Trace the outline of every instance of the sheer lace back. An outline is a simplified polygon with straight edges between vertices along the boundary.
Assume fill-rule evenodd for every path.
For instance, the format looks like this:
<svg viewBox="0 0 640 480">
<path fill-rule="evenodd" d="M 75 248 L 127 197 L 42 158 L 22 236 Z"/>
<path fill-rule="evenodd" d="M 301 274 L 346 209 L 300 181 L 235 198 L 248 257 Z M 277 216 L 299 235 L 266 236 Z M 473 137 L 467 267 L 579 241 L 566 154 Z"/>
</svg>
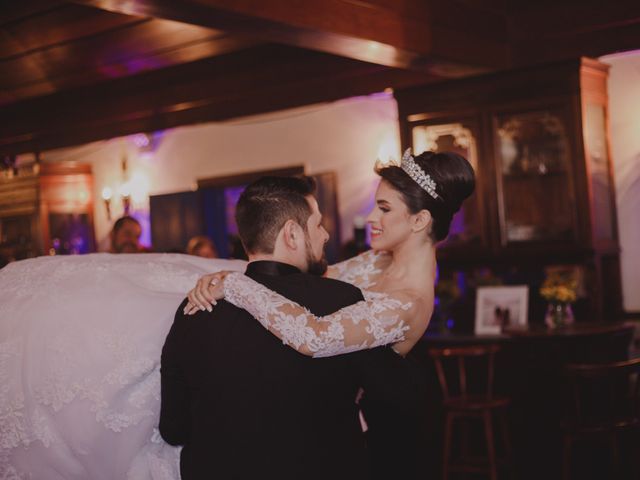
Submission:
<svg viewBox="0 0 640 480">
<path fill-rule="evenodd" d="M 362 289 L 369 289 L 377 283 L 378 278 L 389 264 L 391 260 L 390 254 L 383 252 L 376 252 L 370 250 L 355 257 L 331 266 L 329 269 L 329 277 L 337 279 L 352 284 Z"/>
</svg>

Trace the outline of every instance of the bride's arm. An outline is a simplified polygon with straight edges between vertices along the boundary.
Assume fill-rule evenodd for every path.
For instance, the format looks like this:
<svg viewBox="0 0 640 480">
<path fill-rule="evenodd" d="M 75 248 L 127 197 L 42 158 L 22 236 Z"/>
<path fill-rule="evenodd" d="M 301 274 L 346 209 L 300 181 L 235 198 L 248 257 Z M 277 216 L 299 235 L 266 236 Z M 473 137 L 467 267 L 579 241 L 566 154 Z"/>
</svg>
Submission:
<svg viewBox="0 0 640 480">
<path fill-rule="evenodd" d="M 364 291 L 365 300 L 344 308 L 330 315 L 317 317 L 303 307 L 244 275 L 237 273 L 231 273 L 225 276 L 223 290 L 225 300 L 251 313 L 262 325 L 288 345 L 303 354 L 316 357 L 331 356 L 398 342 L 405 340 L 405 335 L 414 324 L 427 314 L 422 300 L 402 292 L 396 292 L 392 295 Z"/>
<path fill-rule="evenodd" d="M 352 258 L 330 266 L 327 271 L 327 277 L 350 283 L 362 289 L 366 289 L 375 284 L 377 276 L 381 274 L 391 261 L 390 255 L 385 252 L 376 252 L 370 250 Z M 216 304 L 216 299 L 214 294 L 215 288 L 211 285 L 222 279 L 220 271 L 201 276 L 194 287 L 187 293 L 190 303 L 185 310 L 185 314 L 192 314 L 199 310 L 212 310 L 212 306 Z"/>
</svg>

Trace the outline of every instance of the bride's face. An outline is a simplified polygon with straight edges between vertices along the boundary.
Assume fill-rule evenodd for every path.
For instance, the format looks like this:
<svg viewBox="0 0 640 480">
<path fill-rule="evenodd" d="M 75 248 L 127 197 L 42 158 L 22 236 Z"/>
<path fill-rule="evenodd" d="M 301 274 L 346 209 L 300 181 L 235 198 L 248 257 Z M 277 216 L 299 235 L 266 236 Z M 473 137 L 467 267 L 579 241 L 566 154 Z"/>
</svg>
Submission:
<svg viewBox="0 0 640 480">
<path fill-rule="evenodd" d="M 400 243 L 407 239 L 411 233 L 411 215 L 399 192 L 395 189 L 385 180 L 381 180 L 376 193 L 375 198 L 376 205 L 366 220 L 370 224 L 371 240 L 371 247 L 376 250 L 381 250 L 392 251 Z"/>
</svg>

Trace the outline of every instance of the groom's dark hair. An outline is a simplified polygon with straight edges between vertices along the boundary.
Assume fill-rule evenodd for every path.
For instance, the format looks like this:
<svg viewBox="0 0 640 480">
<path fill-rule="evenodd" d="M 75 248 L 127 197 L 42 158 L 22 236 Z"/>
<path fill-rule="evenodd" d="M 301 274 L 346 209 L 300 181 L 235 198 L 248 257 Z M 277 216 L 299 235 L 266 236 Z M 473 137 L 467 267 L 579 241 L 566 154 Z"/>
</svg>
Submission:
<svg viewBox="0 0 640 480">
<path fill-rule="evenodd" d="M 309 177 L 284 177 L 268 176 L 261 178 L 247 186 L 239 199 L 236 209 L 236 221 L 240 238 L 246 251 L 251 254 L 259 253 L 272 254 L 274 250 L 276 238 L 286 221 L 292 219 L 306 231 L 308 219 L 312 212 L 310 207 L 305 197 L 314 193 L 315 189 L 315 181 Z"/>
</svg>

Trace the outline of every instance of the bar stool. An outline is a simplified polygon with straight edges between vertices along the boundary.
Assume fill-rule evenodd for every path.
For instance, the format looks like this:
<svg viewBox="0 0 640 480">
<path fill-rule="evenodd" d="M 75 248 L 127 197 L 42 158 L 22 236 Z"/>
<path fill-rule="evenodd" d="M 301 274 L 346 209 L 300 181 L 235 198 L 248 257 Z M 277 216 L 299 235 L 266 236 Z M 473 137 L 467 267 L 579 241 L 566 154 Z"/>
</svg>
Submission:
<svg viewBox="0 0 640 480">
<path fill-rule="evenodd" d="M 620 460 L 618 440 L 618 434 L 626 430 L 636 435 L 634 444 L 637 450 L 632 457 L 634 471 L 629 478 L 640 478 L 640 466 L 638 462 L 639 454 L 640 436 L 640 358 L 627 361 L 603 364 L 581 364 L 567 365 L 565 369 L 568 379 L 572 407 L 562 425 L 564 441 L 563 478 L 569 480 L 571 473 L 572 450 L 574 442 L 580 439 L 603 437 L 609 440 L 615 470 L 620 474 Z"/>
<path fill-rule="evenodd" d="M 494 369 L 494 357 L 500 346 L 493 344 L 463 347 L 430 349 L 429 353 L 435 363 L 438 379 L 442 390 L 445 419 L 444 445 L 442 475 L 443 480 L 448 480 L 450 472 L 485 472 L 493 480 L 497 480 L 498 462 L 494 438 L 493 421 L 494 413 L 500 424 L 505 454 L 499 461 L 511 465 L 511 445 L 506 416 L 506 408 L 510 402 L 509 398 L 493 395 Z M 468 419 L 480 419 L 484 432 L 487 448 L 487 457 L 475 460 L 468 456 Z M 486 360 L 486 379 L 474 377 L 473 380 L 479 380 L 478 392 L 471 393 L 468 384 L 467 364 L 471 362 L 482 365 Z M 454 422 L 458 422 L 463 429 L 461 452 L 460 458 L 456 461 L 451 460 Z M 457 383 L 455 379 L 455 369 L 444 369 L 450 363 L 457 363 Z"/>
</svg>

